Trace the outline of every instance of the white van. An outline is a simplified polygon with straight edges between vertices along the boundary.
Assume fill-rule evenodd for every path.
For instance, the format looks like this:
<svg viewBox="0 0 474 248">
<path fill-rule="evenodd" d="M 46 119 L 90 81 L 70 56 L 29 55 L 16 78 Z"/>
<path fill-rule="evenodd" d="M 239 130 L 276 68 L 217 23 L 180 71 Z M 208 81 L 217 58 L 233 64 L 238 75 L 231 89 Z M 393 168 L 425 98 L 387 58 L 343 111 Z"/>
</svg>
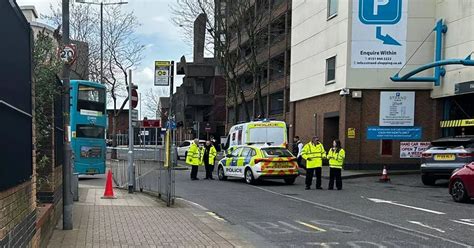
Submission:
<svg viewBox="0 0 474 248">
<path fill-rule="evenodd" d="M 277 146 L 286 147 L 288 143 L 286 122 L 280 121 L 276 121 L 265 120 L 261 121 L 255 121 L 239 124 L 232 126 L 227 137 L 226 143 L 223 147 L 226 151 L 231 151 L 233 147 L 241 145 L 260 145 Z"/>
</svg>

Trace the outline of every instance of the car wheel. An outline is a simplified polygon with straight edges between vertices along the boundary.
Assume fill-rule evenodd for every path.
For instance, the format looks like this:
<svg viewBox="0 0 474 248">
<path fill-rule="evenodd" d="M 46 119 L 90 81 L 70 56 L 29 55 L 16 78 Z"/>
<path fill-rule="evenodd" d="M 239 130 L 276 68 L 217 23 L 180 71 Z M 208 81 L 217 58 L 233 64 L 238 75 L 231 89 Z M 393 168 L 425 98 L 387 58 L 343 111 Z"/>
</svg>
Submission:
<svg viewBox="0 0 474 248">
<path fill-rule="evenodd" d="M 284 180 L 287 185 L 291 185 L 295 183 L 296 177 L 291 177 L 293 178 L 285 178 Z"/>
<path fill-rule="evenodd" d="M 424 185 L 432 186 L 435 185 L 436 180 L 437 179 L 432 176 L 424 175 L 422 175 L 422 181 Z"/>
<path fill-rule="evenodd" d="M 451 194 L 454 201 L 459 202 L 466 202 L 468 199 L 469 198 L 467 194 L 466 189 L 462 181 L 458 179 L 453 184 L 451 190 Z"/>
<path fill-rule="evenodd" d="M 218 179 L 222 181 L 223 181 L 227 180 L 227 176 L 225 176 L 224 170 L 222 166 L 219 166 L 218 169 Z"/>
<path fill-rule="evenodd" d="M 245 180 L 247 184 L 254 184 L 255 182 L 255 180 L 251 169 L 247 168 L 245 171 Z"/>
</svg>

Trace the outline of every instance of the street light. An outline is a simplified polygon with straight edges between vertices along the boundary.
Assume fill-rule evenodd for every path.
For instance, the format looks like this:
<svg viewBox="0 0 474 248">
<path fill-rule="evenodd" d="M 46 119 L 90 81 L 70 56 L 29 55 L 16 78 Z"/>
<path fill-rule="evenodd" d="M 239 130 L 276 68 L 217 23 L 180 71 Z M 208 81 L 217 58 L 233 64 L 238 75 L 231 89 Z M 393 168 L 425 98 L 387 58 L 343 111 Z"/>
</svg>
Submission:
<svg viewBox="0 0 474 248">
<path fill-rule="evenodd" d="M 76 0 L 77 3 L 91 4 L 96 5 L 100 5 L 100 83 L 104 84 L 103 83 L 103 6 L 106 5 L 113 5 L 126 4 L 129 2 L 123 1 L 119 2 L 115 2 L 109 3 L 110 2 L 104 3 L 102 0 L 100 3 L 96 2 L 87 2 L 84 0 Z"/>
</svg>

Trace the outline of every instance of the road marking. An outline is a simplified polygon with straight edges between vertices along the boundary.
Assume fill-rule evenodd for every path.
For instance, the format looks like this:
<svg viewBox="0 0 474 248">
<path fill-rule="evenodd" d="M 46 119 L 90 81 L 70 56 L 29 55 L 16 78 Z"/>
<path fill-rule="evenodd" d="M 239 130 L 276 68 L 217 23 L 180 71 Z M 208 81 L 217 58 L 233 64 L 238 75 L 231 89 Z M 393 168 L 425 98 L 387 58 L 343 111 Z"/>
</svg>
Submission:
<svg viewBox="0 0 474 248">
<path fill-rule="evenodd" d="M 471 223 L 465 222 L 462 220 L 450 220 L 457 223 L 466 225 L 470 226 L 474 226 L 474 223 Z"/>
<path fill-rule="evenodd" d="M 372 222 L 358 217 L 350 216 L 351 218 L 357 220 L 367 223 L 371 224 Z"/>
<path fill-rule="evenodd" d="M 321 232 L 326 232 L 326 230 L 318 227 L 314 225 L 310 224 L 300 221 L 294 221 L 300 224 L 313 229 Z"/>
<path fill-rule="evenodd" d="M 313 207 L 329 212 L 333 211 L 332 210 L 319 206 L 313 206 Z M 298 201 L 296 200 L 292 199 L 295 201 Z"/>
<path fill-rule="evenodd" d="M 446 214 L 445 213 L 433 210 L 416 207 L 408 205 L 402 204 L 392 201 L 385 200 L 374 198 L 365 198 L 373 202 L 378 203 L 382 203 L 389 204 L 402 207 L 408 208 L 412 209 L 426 212 L 434 214 L 442 215 Z M 364 198 L 363 196 L 362 198 Z"/>
<path fill-rule="evenodd" d="M 432 230 L 439 231 L 437 232 L 445 233 L 445 231 L 441 229 L 429 226 L 429 225 L 421 223 L 422 222 L 414 221 L 407 221 L 410 223 L 418 225 Z"/>
<path fill-rule="evenodd" d="M 403 230 L 398 229 L 394 229 L 395 231 L 409 235 L 420 238 L 421 239 L 425 240 L 429 240 L 429 238 L 419 235 L 415 234 L 414 233 Z"/>
<path fill-rule="evenodd" d="M 220 221 L 222 221 L 226 222 L 227 221 L 223 218 L 219 216 L 213 212 L 205 212 L 208 214 L 212 217 Z"/>
<path fill-rule="evenodd" d="M 330 248 L 332 244 L 333 245 L 338 245 L 341 243 L 337 242 L 325 242 L 321 243 L 315 242 L 307 242 L 306 245 L 319 246 L 325 248 Z"/>
<path fill-rule="evenodd" d="M 422 235 L 430 237 L 461 246 L 466 247 L 473 247 L 470 245 L 466 244 L 446 238 L 431 234 L 416 230 L 408 228 L 395 224 L 365 216 L 348 211 L 325 205 L 314 202 L 304 199 L 298 197 L 285 195 L 281 193 L 267 189 L 258 187 L 259 186 L 248 185 L 251 187 L 270 193 L 288 198 L 296 199 L 309 204 L 316 205 L 321 207 L 325 207 L 332 210 L 350 215 L 365 219 L 371 221 L 386 225 L 393 227 L 410 232 L 414 232 Z"/>
</svg>

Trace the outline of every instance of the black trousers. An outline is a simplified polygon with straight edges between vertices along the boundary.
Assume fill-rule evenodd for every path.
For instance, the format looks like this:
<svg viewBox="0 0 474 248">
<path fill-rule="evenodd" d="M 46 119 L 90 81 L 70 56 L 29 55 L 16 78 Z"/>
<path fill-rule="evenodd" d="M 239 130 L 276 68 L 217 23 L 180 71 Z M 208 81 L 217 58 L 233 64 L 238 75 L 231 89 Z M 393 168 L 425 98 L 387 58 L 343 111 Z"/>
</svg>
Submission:
<svg viewBox="0 0 474 248">
<path fill-rule="evenodd" d="M 334 184 L 334 180 L 336 181 L 336 185 L 337 189 L 341 190 L 342 188 L 342 179 L 341 175 L 342 169 L 336 168 L 330 168 L 330 177 L 328 189 L 333 189 Z"/>
<path fill-rule="evenodd" d="M 321 186 L 321 176 L 322 168 L 320 167 L 316 168 L 312 168 L 306 169 L 306 187 L 310 187 L 311 186 L 314 174 L 316 174 L 316 188 L 320 188 Z"/>
<path fill-rule="evenodd" d="M 206 177 L 208 179 L 214 178 L 213 177 L 213 175 L 212 174 L 214 169 L 214 165 L 213 164 L 205 163 Z"/>
<path fill-rule="evenodd" d="M 197 178 L 197 175 L 199 166 L 195 165 L 192 165 L 191 168 L 191 179 Z"/>
</svg>

